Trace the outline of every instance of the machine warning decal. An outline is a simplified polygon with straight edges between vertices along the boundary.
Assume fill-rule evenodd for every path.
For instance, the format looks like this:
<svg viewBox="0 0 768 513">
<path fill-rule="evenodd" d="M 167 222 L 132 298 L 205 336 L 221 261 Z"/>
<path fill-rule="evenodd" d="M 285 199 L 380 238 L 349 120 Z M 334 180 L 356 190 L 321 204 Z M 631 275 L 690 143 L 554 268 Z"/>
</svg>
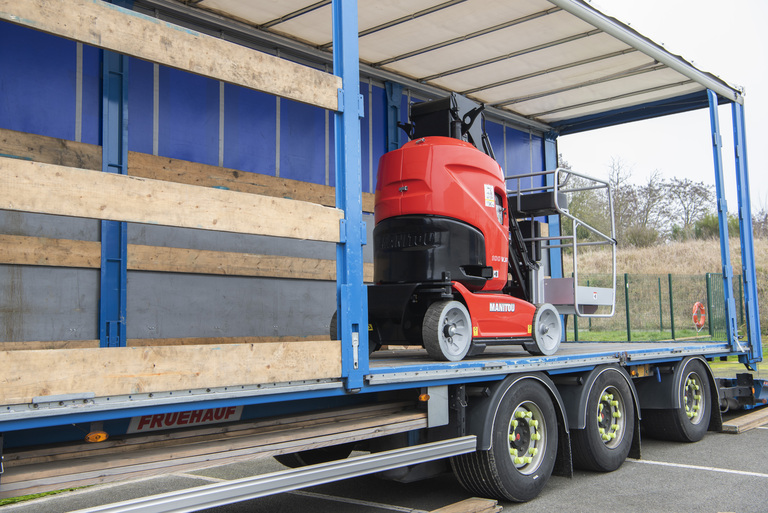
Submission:
<svg viewBox="0 0 768 513">
<path fill-rule="evenodd" d="M 496 204 L 494 189 L 493 185 L 489 184 L 485 184 L 484 187 L 485 207 L 495 208 Z"/>
<path fill-rule="evenodd" d="M 479 327 L 475 326 L 473 326 L 473 336 L 475 337 L 479 335 Z"/>
</svg>

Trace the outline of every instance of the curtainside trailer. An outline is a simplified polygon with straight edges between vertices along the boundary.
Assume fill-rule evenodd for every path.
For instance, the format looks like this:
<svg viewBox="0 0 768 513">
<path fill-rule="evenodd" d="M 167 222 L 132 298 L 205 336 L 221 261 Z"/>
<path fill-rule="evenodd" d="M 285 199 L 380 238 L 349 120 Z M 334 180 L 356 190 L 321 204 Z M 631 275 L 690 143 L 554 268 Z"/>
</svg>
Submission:
<svg viewBox="0 0 768 513">
<path fill-rule="evenodd" d="M 574 467 L 609 473 L 640 454 L 642 435 L 693 443 L 722 426 L 721 409 L 764 402 L 763 384 L 746 375 L 734 380 L 715 379 L 709 362 L 734 356 L 748 368 L 763 360 L 752 239 L 742 91 L 703 71 L 580 0 L 553 0 L 369 5 L 346 0 L 312 2 L 136 0 L 128 1 L 0 2 L 0 36 L 35 59 L 0 58 L 5 89 L 0 134 L 1 284 L 3 288 L 0 405 L 0 498 L 273 455 L 287 471 L 114 505 L 114 511 L 195 510 L 373 472 L 409 481 L 449 470 L 475 496 L 526 502 L 541 493 L 551 475 L 572 475 Z M 710 109 L 722 249 L 726 336 L 724 340 L 583 343 L 564 340 L 566 317 L 611 316 L 616 304 L 616 251 L 610 183 L 558 167 L 556 136 L 700 108 Z M 746 324 L 738 327 L 729 252 L 718 114 L 719 104 L 732 105 Z M 614 265 L 612 285 L 596 288 L 579 280 L 578 249 L 599 243 Z M 604 194 L 605 229 L 590 225 L 568 211 L 569 196 L 587 188 Z M 49 74 L 56 91 L 41 86 L 38 79 Z M 564 275 L 565 258 L 572 259 L 572 276 Z"/>
</svg>

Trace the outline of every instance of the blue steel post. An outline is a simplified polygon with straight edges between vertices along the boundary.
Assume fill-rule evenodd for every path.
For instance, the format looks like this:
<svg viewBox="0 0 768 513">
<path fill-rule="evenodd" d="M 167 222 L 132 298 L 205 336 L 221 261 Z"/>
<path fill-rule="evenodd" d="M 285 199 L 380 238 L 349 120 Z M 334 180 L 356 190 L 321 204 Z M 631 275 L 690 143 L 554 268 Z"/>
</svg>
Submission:
<svg viewBox="0 0 768 513">
<path fill-rule="evenodd" d="M 544 169 L 551 170 L 558 168 L 558 159 L 556 137 L 556 133 L 551 132 L 544 135 Z M 562 278 L 562 260 L 561 249 L 556 248 L 549 251 L 550 275 L 553 278 Z M 549 236 L 556 237 L 561 235 L 560 220 L 559 215 L 549 215 L 547 220 L 549 231 Z M 546 175 L 546 186 L 553 186 L 554 175 Z M 559 241 L 552 241 L 551 245 L 559 245 Z"/>
<path fill-rule="evenodd" d="M 726 311 L 726 333 L 728 342 L 734 350 L 738 350 L 738 334 L 736 320 L 736 311 L 732 283 L 732 268 L 730 259 L 727 208 L 723 176 L 722 153 L 721 149 L 722 143 L 719 127 L 718 102 L 716 93 L 708 89 L 708 94 L 712 135 L 713 153 L 718 216 L 719 220 L 719 228 L 724 296 Z"/>
<path fill-rule="evenodd" d="M 342 87 L 339 91 L 339 106 L 335 116 L 336 207 L 345 210 L 340 229 L 341 242 L 337 245 L 337 292 L 338 330 L 342 343 L 342 372 L 348 390 L 357 390 L 363 387 L 363 377 L 368 371 L 368 346 L 367 291 L 363 283 L 363 252 L 362 247 L 365 243 L 365 224 L 362 217 L 361 149 L 360 119 L 364 112 L 362 97 L 359 93 L 359 66 L 357 4 L 356 0 L 332 0 L 333 22 L 333 56 L 334 74 L 342 78 Z"/>
<path fill-rule="evenodd" d="M 544 170 L 552 170 L 558 168 L 557 133 L 553 132 L 546 133 L 543 138 Z M 559 248 L 551 248 L 548 253 L 549 257 L 550 277 L 555 278 L 562 278 L 562 250 Z M 556 237 L 561 235 L 560 219 L 559 215 L 551 215 L 547 217 L 547 223 L 550 237 Z M 566 317 L 561 314 L 562 336 L 562 340 L 567 340 L 566 325 Z M 547 174 L 545 186 L 554 186 L 554 175 Z M 560 245 L 559 241 L 550 241 L 550 245 Z M 574 315 L 574 326 L 576 329 L 576 315 Z"/>
<path fill-rule="evenodd" d="M 753 231 L 751 213 L 751 206 L 747 157 L 744 108 L 742 104 L 732 103 L 732 117 L 734 137 L 735 164 L 738 200 L 739 224 L 742 261 L 742 273 L 744 288 L 744 301 L 747 313 L 746 322 L 747 335 L 751 346 L 748 355 L 739 358 L 742 363 L 751 364 L 762 360 L 761 329 L 760 325 L 753 239 Z"/>
<path fill-rule="evenodd" d="M 126 345 L 127 255 L 127 223 L 112 221 L 101 221 L 101 258 L 99 334 L 101 347 L 117 347 Z M 102 154 L 102 171 L 120 174 L 127 174 L 127 141 L 128 133 L 127 120 L 127 83 L 128 57 L 104 50 L 102 54 L 102 121 L 101 132 Z"/>
<path fill-rule="evenodd" d="M 557 134 L 552 131 L 544 135 L 544 169 L 556 169 L 558 164 L 557 159 Z M 562 250 L 558 248 L 549 249 L 549 275 L 553 278 L 563 278 L 563 265 Z M 554 215 L 552 216 L 547 216 L 547 223 L 549 226 L 549 237 L 560 237 L 560 215 Z M 554 185 L 554 175 L 547 175 L 547 181 L 546 185 L 550 187 Z M 556 246 L 561 243 L 558 241 L 552 241 L 549 243 Z"/>
</svg>

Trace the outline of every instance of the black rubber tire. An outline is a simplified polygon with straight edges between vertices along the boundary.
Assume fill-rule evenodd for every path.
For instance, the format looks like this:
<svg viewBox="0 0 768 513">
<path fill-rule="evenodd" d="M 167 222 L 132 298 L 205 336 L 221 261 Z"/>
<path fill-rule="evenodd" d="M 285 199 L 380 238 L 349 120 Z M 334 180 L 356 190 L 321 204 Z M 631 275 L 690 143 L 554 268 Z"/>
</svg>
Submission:
<svg viewBox="0 0 768 513">
<path fill-rule="evenodd" d="M 460 361 L 468 354 L 472 341 L 472 325 L 469 313 L 463 304 L 454 300 L 443 300 L 431 304 L 426 311 L 422 324 L 422 334 L 424 346 L 431 358 L 441 361 Z M 456 330 L 455 334 L 449 337 L 444 332 L 451 327 Z"/>
<path fill-rule="evenodd" d="M 451 463 L 454 473 L 461 484 L 472 494 L 499 500 L 507 500 L 517 502 L 525 502 L 537 497 L 550 478 L 556 460 L 558 440 L 557 421 L 552 401 L 546 389 L 537 381 L 527 379 L 518 382 L 511 386 L 502 399 L 492 424 L 492 437 L 491 450 L 479 451 L 451 458 Z M 515 435 L 517 431 L 510 432 L 512 420 L 519 408 L 524 405 L 530 408 L 532 404 L 538 412 L 532 419 L 544 424 L 544 428 L 537 430 L 543 437 L 535 443 L 542 452 L 535 465 L 527 469 L 527 464 L 519 469 L 510 453 L 510 434 Z"/>
<path fill-rule="evenodd" d="M 651 438 L 670 441 L 687 442 L 697 442 L 703 438 L 708 429 L 712 405 L 710 384 L 707 370 L 702 362 L 694 359 L 688 361 L 681 374 L 681 380 L 676 393 L 679 394 L 681 407 L 673 409 L 646 409 L 642 411 L 642 425 L 644 434 Z M 688 379 L 693 379 L 698 386 L 698 390 L 688 384 Z M 692 418 L 688 415 L 698 405 Z"/>
<path fill-rule="evenodd" d="M 329 327 L 329 331 L 331 340 L 337 340 L 339 339 L 337 331 L 337 311 L 335 311 L 332 316 Z M 380 348 L 381 346 L 380 342 L 376 340 L 372 332 L 369 332 L 369 355 Z"/>
<path fill-rule="evenodd" d="M 605 472 L 615 471 L 623 464 L 632 446 L 635 424 L 635 408 L 631 390 L 625 379 L 618 372 L 608 370 L 599 375 L 591 388 L 586 404 L 586 424 L 584 429 L 573 430 L 571 434 L 573 463 L 575 468 Z M 603 437 L 610 437 L 615 434 L 614 438 L 607 440 Z M 618 413 L 620 417 L 613 417 L 613 413 Z M 608 400 L 605 395 L 612 396 Z M 615 430 L 609 429 L 615 425 Z"/>
<path fill-rule="evenodd" d="M 292 453 L 276 455 L 273 458 L 285 466 L 292 468 L 299 468 L 304 466 L 328 462 L 347 458 L 351 453 L 355 444 L 342 444 L 333 446 L 325 447 Z"/>
</svg>

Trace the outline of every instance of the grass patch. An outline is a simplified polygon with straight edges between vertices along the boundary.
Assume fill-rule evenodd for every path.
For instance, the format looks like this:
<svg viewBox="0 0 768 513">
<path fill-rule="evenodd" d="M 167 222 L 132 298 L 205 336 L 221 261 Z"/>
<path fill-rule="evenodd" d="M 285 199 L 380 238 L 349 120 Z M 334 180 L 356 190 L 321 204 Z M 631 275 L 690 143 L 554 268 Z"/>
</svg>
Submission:
<svg viewBox="0 0 768 513">
<path fill-rule="evenodd" d="M 673 340 L 669 330 L 662 331 L 656 330 L 632 330 L 631 335 L 633 342 L 651 341 L 684 341 L 688 340 L 705 341 L 710 341 L 714 339 L 709 334 L 704 335 L 691 329 L 677 329 L 675 335 L 675 340 Z M 579 328 L 579 342 L 596 342 L 627 341 L 627 334 L 626 330 L 591 330 Z M 575 341 L 574 331 L 569 328 L 568 333 L 568 341 Z"/>
<path fill-rule="evenodd" d="M 39 498 L 58 494 L 66 492 L 78 490 L 87 487 L 76 487 L 72 488 L 68 488 L 60 490 L 51 491 L 34 494 L 26 495 L 15 497 L 0 499 L 0 506 L 3 506 L 33 500 Z"/>
</svg>

